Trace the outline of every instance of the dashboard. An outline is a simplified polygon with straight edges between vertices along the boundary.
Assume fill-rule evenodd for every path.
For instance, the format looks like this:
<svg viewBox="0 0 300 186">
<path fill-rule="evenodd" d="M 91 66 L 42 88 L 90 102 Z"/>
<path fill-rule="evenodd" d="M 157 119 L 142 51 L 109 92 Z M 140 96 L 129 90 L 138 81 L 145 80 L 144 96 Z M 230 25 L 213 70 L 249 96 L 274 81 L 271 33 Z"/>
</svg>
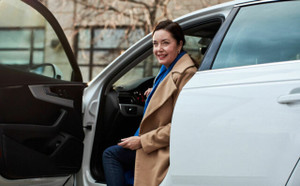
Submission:
<svg viewBox="0 0 300 186">
<path fill-rule="evenodd" d="M 134 104 L 142 106 L 144 106 L 146 100 L 146 96 L 144 96 L 144 92 L 149 88 L 152 88 L 154 79 L 154 77 L 147 77 L 145 78 L 130 82 L 127 84 L 123 84 L 122 86 L 118 86 L 113 88 L 118 94 L 119 103 L 128 104 Z"/>
<path fill-rule="evenodd" d="M 117 86 L 113 88 L 115 92 L 117 92 L 118 99 L 120 111 L 122 115 L 127 116 L 139 116 L 143 115 L 144 109 L 144 105 L 146 100 L 146 96 L 144 94 L 145 91 L 153 86 L 154 77 L 148 77 L 134 81 L 126 83 L 128 84 L 124 84 L 121 86 Z"/>
</svg>

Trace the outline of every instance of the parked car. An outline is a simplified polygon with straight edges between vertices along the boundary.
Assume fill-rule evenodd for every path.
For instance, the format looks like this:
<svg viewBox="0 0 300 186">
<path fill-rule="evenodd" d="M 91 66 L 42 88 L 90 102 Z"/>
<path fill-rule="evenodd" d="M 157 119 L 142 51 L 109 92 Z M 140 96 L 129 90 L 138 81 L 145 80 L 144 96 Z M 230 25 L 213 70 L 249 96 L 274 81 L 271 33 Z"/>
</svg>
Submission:
<svg viewBox="0 0 300 186">
<path fill-rule="evenodd" d="M 278 1 L 264 0 L 266 1 L 234 1 L 196 11 L 174 20 L 182 26 L 187 40 L 186 51 L 201 64 L 198 71 L 183 89 L 177 101 L 172 120 L 170 147 L 170 169 L 160 186 L 198 185 L 213 186 L 218 185 L 251 185 L 274 186 L 278 185 L 296 186 L 300 185 L 300 168 L 298 164 L 300 155 L 300 70 L 300 0 Z M 117 58 L 91 82 L 83 84 L 81 74 L 70 46 L 60 26 L 52 14 L 38 0 L 0 0 L 0 141 L 0 185 L 70 185 L 95 186 L 106 185 L 101 160 L 102 154 L 105 148 L 116 143 L 120 138 L 132 135 L 140 123 L 145 98 L 142 93 L 151 85 L 158 68 L 154 64 L 152 75 L 144 76 L 143 65 L 153 62 L 151 35 L 147 35 Z"/>
</svg>

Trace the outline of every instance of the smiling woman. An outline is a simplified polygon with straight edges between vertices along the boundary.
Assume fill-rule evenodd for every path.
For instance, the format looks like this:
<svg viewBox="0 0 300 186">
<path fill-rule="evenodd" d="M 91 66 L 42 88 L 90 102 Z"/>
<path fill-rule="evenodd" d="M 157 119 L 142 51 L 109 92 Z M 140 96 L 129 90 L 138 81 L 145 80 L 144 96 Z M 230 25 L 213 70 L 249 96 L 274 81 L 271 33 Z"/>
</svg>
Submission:
<svg viewBox="0 0 300 186">
<path fill-rule="evenodd" d="M 153 53 L 156 57 L 158 61 L 162 66 L 158 74 L 155 79 L 153 87 L 150 92 L 145 103 L 143 118 L 139 127 L 134 136 L 123 138 L 119 143 L 106 149 L 103 154 L 103 165 L 108 186 L 121 186 L 126 185 L 127 172 L 132 173 L 134 165 L 134 185 L 140 185 L 155 186 L 160 184 L 167 172 L 169 165 L 169 143 L 171 120 L 174 106 L 179 93 L 184 85 L 193 75 L 197 71 L 193 61 L 183 49 L 183 45 L 185 41 L 184 35 L 181 28 L 178 23 L 167 20 L 159 23 L 155 28 L 152 35 L 153 45 Z"/>
<path fill-rule="evenodd" d="M 153 52 L 157 59 L 160 64 L 165 66 L 168 68 L 177 56 L 181 51 L 183 46 L 183 42 L 181 39 L 179 43 L 173 37 L 171 33 L 165 30 L 158 30 L 154 32 L 153 37 Z"/>
</svg>

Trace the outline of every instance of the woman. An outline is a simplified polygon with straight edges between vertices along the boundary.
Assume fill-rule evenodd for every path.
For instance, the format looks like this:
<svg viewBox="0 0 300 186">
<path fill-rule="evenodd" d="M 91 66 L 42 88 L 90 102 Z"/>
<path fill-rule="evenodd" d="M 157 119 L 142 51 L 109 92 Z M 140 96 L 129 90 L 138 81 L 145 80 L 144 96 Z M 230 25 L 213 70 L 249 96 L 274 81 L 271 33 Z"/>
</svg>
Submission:
<svg viewBox="0 0 300 186">
<path fill-rule="evenodd" d="M 176 100 L 182 88 L 186 83 L 194 74 L 197 70 L 193 61 L 185 51 L 183 51 L 183 46 L 185 43 L 184 35 L 181 28 L 178 24 L 168 20 L 159 23 L 155 28 L 152 35 L 153 41 L 153 52 L 159 62 L 162 66 L 155 80 L 154 85 L 145 103 L 144 115 L 140 127 L 135 136 L 129 137 L 121 140 L 119 146 L 124 148 L 117 153 L 120 153 L 120 157 L 122 153 L 132 154 L 136 151 L 134 179 L 134 185 L 139 186 L 156 186 L 161 183 L 167 172 L 169 165 L 169 144 L 171 121 L 172 115 Z M 106 151 L 102 163 L 108 162 L 108 157 L 121 160 L 112 154 L 108 156 Z M 106 177 L 112 173 L 108 171 L 109 167 L 105 164 L 104 166 Z M 121 165 L 130 162 L 128 161 L 122 161 Z"/>
</svg>

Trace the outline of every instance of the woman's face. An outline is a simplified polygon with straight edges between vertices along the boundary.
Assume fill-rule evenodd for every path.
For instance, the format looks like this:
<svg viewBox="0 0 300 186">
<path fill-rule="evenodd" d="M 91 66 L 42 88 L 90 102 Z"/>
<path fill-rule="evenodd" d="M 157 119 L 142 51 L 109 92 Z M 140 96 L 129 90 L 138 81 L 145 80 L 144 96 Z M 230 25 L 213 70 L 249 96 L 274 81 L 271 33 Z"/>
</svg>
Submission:
<svg viewBox="0 0 300 186">
<path fill-rule="evenodd" d="M 153 52 L 157 59 L 159 63 L 166 66 L 167 67 L 169 67 L 174 60 L 176 58 L 182 47 L 182 40 L 179 45 L 177 42 L 168 31 L 164 30 L 156 30 L 153 36 Z"/>
</svg>

